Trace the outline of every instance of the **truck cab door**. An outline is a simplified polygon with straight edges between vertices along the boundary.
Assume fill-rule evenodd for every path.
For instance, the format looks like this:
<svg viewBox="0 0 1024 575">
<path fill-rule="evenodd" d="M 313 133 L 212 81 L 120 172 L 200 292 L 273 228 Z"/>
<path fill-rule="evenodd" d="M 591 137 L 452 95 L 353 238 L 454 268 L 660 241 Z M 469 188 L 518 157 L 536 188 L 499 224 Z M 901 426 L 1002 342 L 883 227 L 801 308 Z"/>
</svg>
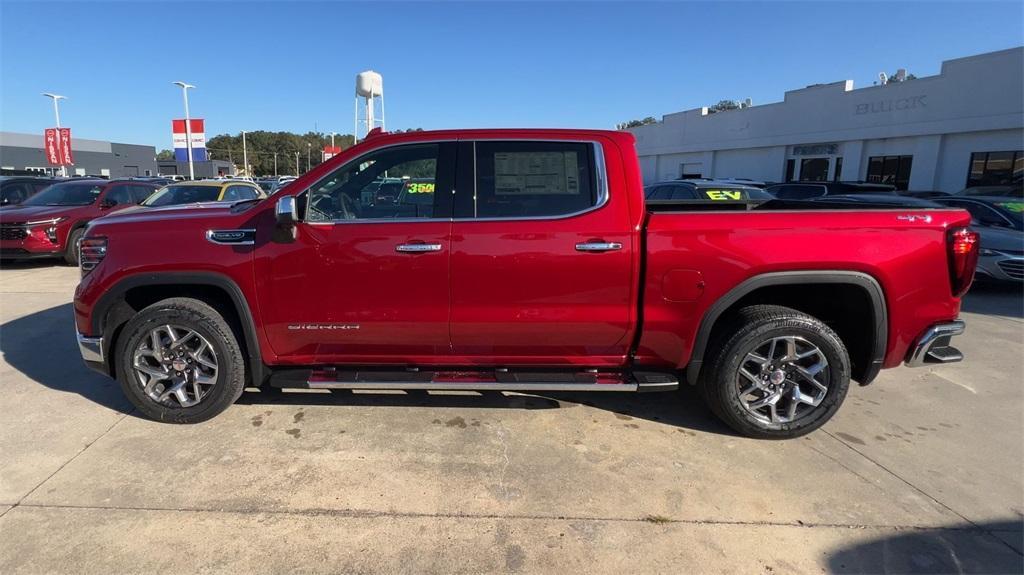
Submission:
<svg viewBox="0 0 1024 575">
<path fill-rule="evenodd" d="M 490 141 L 460 142 L 458 182 L 452 236 L 451 275 L 451 338 L 454 353 L 472 363 L 504 365 L 622 365 L 627 354 L 633 318 L 635 274 L 629 215 L 624 195 L 609 195 L 603 148 L 600 142 L 568 141 Z"/>
<path fill-rule="evenodd" d="M 414 364 L 443 362 L 450 352 L 448 328 L 451 191 L 454 186 L 455 143 L 426 143 L 389 146 L 364 153 L 297 193 L 300 220 L 296 225 L 294 243 L 277 243 L 257 238 L 256 273 L 260 306 L 269 343 L 279 357 L 293 363 L 353 363 Z M 417 183 L 414 190 L 405 189 L 412 179 Z M 258 230 L 269 237 L 273 230 Z"/>
</svg>

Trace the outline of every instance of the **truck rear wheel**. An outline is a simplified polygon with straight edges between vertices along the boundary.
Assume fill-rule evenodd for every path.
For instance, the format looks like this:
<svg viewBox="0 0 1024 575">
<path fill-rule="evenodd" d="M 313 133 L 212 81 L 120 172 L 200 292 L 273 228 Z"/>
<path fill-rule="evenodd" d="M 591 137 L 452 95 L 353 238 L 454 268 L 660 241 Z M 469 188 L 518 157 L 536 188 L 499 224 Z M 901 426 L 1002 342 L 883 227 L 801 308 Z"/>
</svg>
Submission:
<svg viewBox="0 0 1024 575">
<path fill-rule="evenodd" d="M 848 391 L 851 371 L 848 353 L 838 335 L 818 319 L 793 309 L 779 306 L 757 305 L 740 309 L 711 348 L 713 356 L 703 371 L 700 384 L 711 410 L 728 425 L 743 435 L 759 438 L 782 439 L 797 437 L 813 431 L 829 420 L 840 407 Z"/>
<path fill-rule="evenodd" d="M 236 336 L 221 314 L 204 302 L 189 298 L 170 298 L 155 303 L 142 310 L 126 325 L 119 338 L 116 363 L 118 379 L 125 394 L 142 413 L 154 420 L 173 423 L 196 423 L 212 418 L 236 401 L 244 390 L 245 364 Z"/>
</svg>

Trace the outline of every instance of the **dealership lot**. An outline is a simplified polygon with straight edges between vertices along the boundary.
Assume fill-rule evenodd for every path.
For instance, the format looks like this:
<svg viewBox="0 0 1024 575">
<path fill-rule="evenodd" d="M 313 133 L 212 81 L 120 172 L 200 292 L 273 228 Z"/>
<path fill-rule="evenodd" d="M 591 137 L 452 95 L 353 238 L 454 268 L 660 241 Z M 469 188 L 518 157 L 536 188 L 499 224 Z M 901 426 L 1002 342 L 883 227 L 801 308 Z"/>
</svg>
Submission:
<svg viewBox="0 0 1024 575">
<path fill-rule="evenodd" d="M 853 388 L 838 416 L 818 433 L 794 441 L 770 442 L 738 438 L 709 414 L 691 390 L 671 395 L 286 393 L 278 396 L 250 392 L 224 414 L 202 425 L 176 426 L 154 423 L 135 415 L 116 384 L 83 367 L 75 345 L 70 302 L 78 270 L 42 263 L 6 264 L 0 272 L 0 409 L 0 572 L 261 572 L 306 571 L 462 572 L 582 570 L 598 572 L 1020 572 L 1023 568 L 1024 301 L 1018 289 L 982 286 L 963 305 L 969 333 L 957 341 L 968 360 L 941 368 L 887 370 L 868 388 Z"/>
</svg>

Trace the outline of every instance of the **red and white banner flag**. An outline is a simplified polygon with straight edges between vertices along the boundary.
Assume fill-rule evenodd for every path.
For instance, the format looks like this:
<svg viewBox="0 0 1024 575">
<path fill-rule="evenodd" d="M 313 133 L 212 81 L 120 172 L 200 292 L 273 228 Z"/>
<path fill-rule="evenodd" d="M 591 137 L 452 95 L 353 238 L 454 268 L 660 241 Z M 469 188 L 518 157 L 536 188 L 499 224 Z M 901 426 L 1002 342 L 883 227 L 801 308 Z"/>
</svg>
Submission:
<svg viewBox="0 0 1024 575">
<path fill-rule="evenodd" d="M 74 164 L 73 160 L 71 134 L 70 128 L 60 128 L 59 131 L 61 163 L 61 165 L 72 165 Z"/>
<path fill-rule="evenodd" d="M 61 156 L 59 148 L 59 135 L 56 128 L 49 128 L 44 130 L 44 147 L 47 160 L 50 165 L 61 165 Z"/>
</svg>

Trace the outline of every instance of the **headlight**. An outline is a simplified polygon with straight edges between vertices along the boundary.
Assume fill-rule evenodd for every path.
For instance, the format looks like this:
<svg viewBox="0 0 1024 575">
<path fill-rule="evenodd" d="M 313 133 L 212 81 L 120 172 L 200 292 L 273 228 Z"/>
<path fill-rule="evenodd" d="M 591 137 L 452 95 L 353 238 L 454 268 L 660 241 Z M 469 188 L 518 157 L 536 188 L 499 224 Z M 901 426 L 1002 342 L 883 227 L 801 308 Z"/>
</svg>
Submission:
<svg viewBox="0 0 1024 575">
<path fill-rule="evenodd" d="M 107 237 L 86 237 L 81 240 L 78 247 L 80 268 L 82 277 L 86 276 L 93 269 L 103 260 L 107 252 Z"/>
</svg>

